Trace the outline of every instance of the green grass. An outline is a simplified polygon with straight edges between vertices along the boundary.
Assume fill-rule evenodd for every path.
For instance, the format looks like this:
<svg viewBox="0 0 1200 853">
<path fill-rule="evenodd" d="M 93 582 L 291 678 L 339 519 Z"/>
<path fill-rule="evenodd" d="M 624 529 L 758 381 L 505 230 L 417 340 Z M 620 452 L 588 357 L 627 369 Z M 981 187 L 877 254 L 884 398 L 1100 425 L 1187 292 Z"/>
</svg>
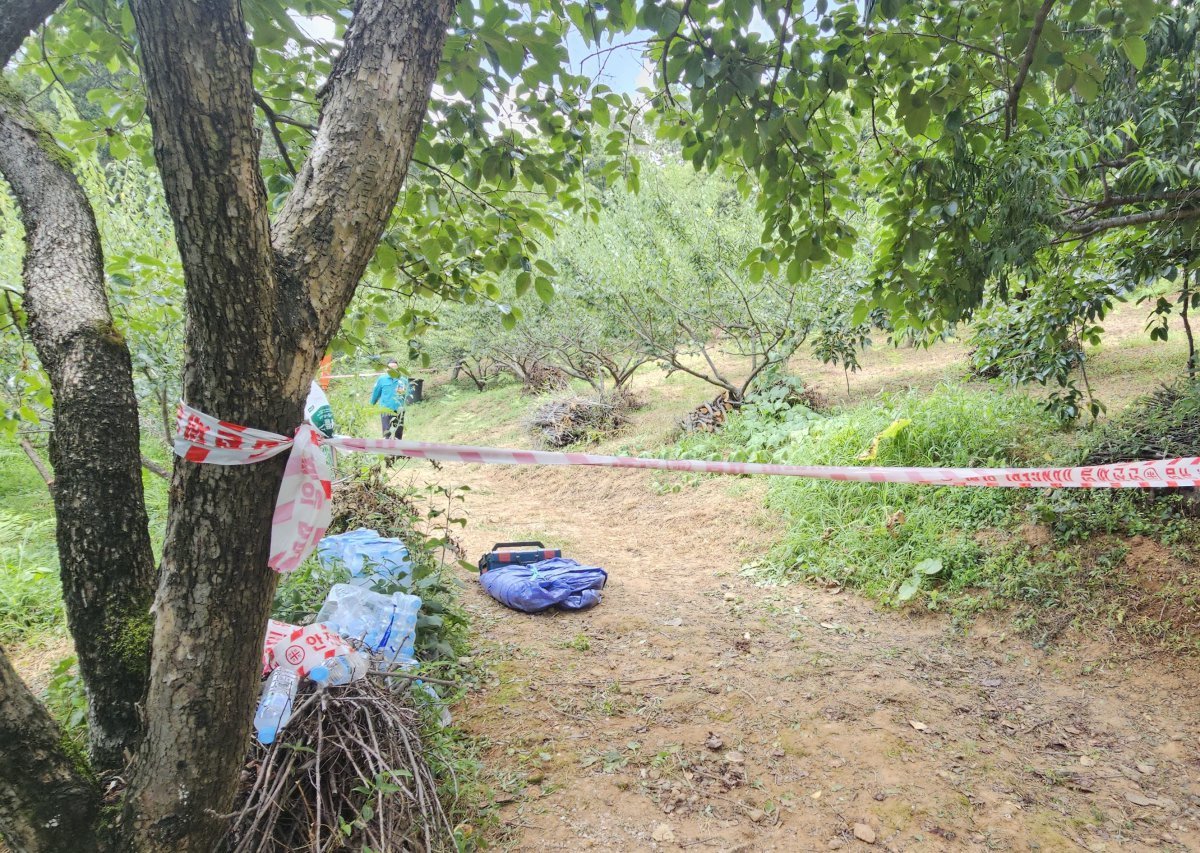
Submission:
<svg viewBox="0 0 1200 853">
<path fill-rule="evenodd" d="M 1134 615 L 1130 602 L 1138 600 L 1146 611 L 1152 598 L 1134 594 L 1136 582 L 1123 567 L 1123 540 L 1136 535 L 1151 537 L 1184 558 L 1195 551 L 1194 521 L 1187 517 L 1186 497 L 1152 500 L 1146 495 L 1129 493 L 936 487 L 896 484 L 865 484 L 780 478 L 773 481 L 766 500 L 784 521 L 785 536 L 747 572 L 772 583 L 811 578 L 848 585 L 886 603 L 901 604 L 910 597 L 932 609 L 947 609 L 961 616 L 986 607 L 1018 606 L 1019 620 L 1031 633 L 1047 637 L 1078 617 L 1110 621 L 1186 648 L 1195 641 L 1173 635 L 1191 628 Z M 796 409 L 780 413 L 748 407 L 718 434 L 684 437 L 675 449 L 680 456 L 827 465 L 867 464 L 859 458 L 879 439 L 873 465 L 983 467 L 1013 465 L 1076 464 L 1078 442 L 1090 440 L 1090 432 L 1062 433 L 1037 402 L 1023 395 L 945 385 L 928 394 L 887 395 L 827 417 Z M 1153 598 L 1153 611 L 1185 611 L 1184 602 L 1198 593 L 1192 578 L 1182 578 Z M 911 577 L 921 581 L 915 594 L 904 587 Z M 1055 631 L 1040 623 L 1053 610 Z M 1025 539 L 1030 529 L 1043 531 Z"/>
<path fill-rule="evenodd" d="M 47 487 L 15 441 L 7 438 L 0 440 L 0 642 L 27 642 L 44 633 L 66 634 L 65 613 L 61 597 L 53 504 Z M 166 481 L 143 470 L 143 483 L 151 537 L 156 556 L 160 553 L 167 513 L 168 489 Z M 171 457 L 163 442 L 143 437 L 143 454 L 170 468 Z"/>
<path fill-rule="evenodd" d="M 0 444 L 0 515 L 0 640 L 7 643 L 24 640 L 40 633 L 61 629 L 64 623 L 52 508 L 47 488 L 22 451 L 12 441 Z"/>
<path fill-rule="evenodd" d="M 814 577 L 850 584 L 875 597 L 891 598 L 921 560 L 941 560 L 941 584 L 971 585 L 984 561 L 983 549 L 973 535 L 977 529 L 1005 524 L 1022 495 L 1010 490 L 851 483 L 780 478 L 772 483 L 767 501 L 785 520 L 787 535 L 769 556 L 763 572 L 771 578 Z M 927 396 L 893 396 L 831 417 L 789 416 L 770 424 L 757 424 L 754 410 L 736 418 L 729 435 L 748 454 L 796 464 L 853 465 L 893 423 L 899 425 L 894 436 L 879 439 L 874 464 L 889 466 L 997 466 L 1038 462 L 1054 427 L 1036 404 L 1016 396 L 944 386 Z"/>
<path fill-rule="evenodd" d="M 465 385 L 433 385 L 425 383 L 425 398 L 421 403 L 410 405 L 406 412 L 405 439 L 453 443 L 477 443 L 486 440 L 498 443 L 520 442 L 523 436 L 522 420 L 537 398 L 522 394 L 519 385 L 512 383 L 500 384 L 480 392 Z M 374 378 L 364 377 L 335 381 L 331 386 L 329 396 L 339 433 L 361 437 L 377 437 L 380 433 L 380 408 L 368 404 Z"/>
</svg>

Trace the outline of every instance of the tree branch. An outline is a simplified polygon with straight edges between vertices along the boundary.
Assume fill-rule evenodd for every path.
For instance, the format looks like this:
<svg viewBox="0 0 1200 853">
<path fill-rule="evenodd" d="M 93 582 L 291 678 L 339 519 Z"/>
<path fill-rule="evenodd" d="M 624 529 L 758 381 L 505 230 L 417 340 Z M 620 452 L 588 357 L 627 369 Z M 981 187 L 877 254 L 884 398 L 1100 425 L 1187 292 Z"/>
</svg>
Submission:
<svg viewBox="0 0 1200 853">
<path fill-rule="evenodd" d="M 404 180 L 417 135 L 425 114 L 453 6 L 451 0 L 359 0 L 351 27 L 329 77 L 317 133 L 311 151 L 275 224 L 275 251 L 281 267 L 287 271 L 290 295 L 308 316 L 315 316 L 317 334 L 303 344 L 314 351 L 314 362 L 332 336 L 362 274 L 373 255 Z"/>
<path fill-rule="evenodd" d="M 661 58 L 664 92 L 668 104 L 674 106 L 676 102 L 670 89 L 670 79 L 667 68 L 670 48 L 672 41 L 676 38 L 684 38 L 678 34 L 678 27 L 683 25 L 687 20 L 692 0 L 685 0 L 680 15 L 680 21 L 675 30 L 667 35 L 664 40 L 661 52 Z"/>
<path fill-rule="evenodd" d="M 949 36 L 936 32 L 929 33 L 917 31 L 896 30 L 892 29 L 880 30 L 872 29 L 867 32 L 868 39 L 878 36 L 884 36 L 895 35 L 907 37 L 915 37 L 935 39 L 957 45 L 971 51 L 992 57 L 1006 64 L 1010 62 L 1008 58 L 998 52 L 988 48 L 966 42 L 956 37 Z"/>
<path fill-rule="evenodd" d="M 64 0 L 0 0 L 0 71 L 4 68 L 20 48 L 25 38 L 37 27 L 41 24 L 62 4 Z"/>
<path fill-rule="evenodd" d="M 289 173 L 294 177 L 298 174 L 292 162 L 279 130 L 278 125 L 280 118 L 261 95 L 255 90 L 254 95 L 255 102 L 263 112 L 267 120 L 268 126 L 279 153 Z"/>
<path fill-rule="evenodd" d="M 1083 202 L 1074 207 L 1064 211 L 1064 215 L 1069 216 L 1076 214 L 1082 214 L 1091 211 L 1163 201 L 1187 201 L 1194 198 L 1200 197 L 1200 188 L 1193 188 L 1184 190 L 1157 192 L 1152 192 L 1134 196 L 1118 196 L 1106 195 L 1104 198 Z"/>
<path fill-rule="evenodd" d="M 161 2 L 133 4 L 156 157 L 182 261 L 189 318 L 205 315 L 205 323 L 188 322 L 187 350 L 203 357 L 189 360 L 182 391 L 189 403 L 238 423 L 253 423 L 268 429 L 290 429 L 296 424 L 274 423 L 279 413 L 265 414 L 260 393 L 224 387 L 219 405 L 195 368 L 198 361 L 249 374 L 277 376 L 289 369 L 294 354 L 281 352 L 274 334 L 264 334 L 262 317 L 281 325 L 279 291 L 273 262 L 266 195 L 259 168 L 259 136 L 254 117 L 253 57 L 239 3 L 234 0 L 165 0 Z"/>
<path fill-rule="evenodd" d="M 1066 230 L 1072 235 L 1061 237 L 1052 243 L 1059 244 L 1087 238 L 1102 232 L 1117 228 L 1169 221 L 1178 222 L 1200 217 L 1200 207 L 1193 208 L 1175 208 L 1143 212 L 1094 220 L 1068 225 Z"/>
<path fill-rule="evenodd" d="M 170 471 L 147 457 L 143 455 L 140 458 L 141 467 L 162 479 L 170 481 L 171 477 Z"/>
<path fill-rule="evenodd" d="M 45 483 L 52 496 L 54 489 L 54 477 L 41 458 L 36 449 L 28 440 L 22 437 L 19 442 L 21 447 L 38 473 Z"/>
<path fill-rule="evenodd" d="M 1035 16 L 1031 32 L 1008 98 L 1008 106 L 1005 135 L 1006 140 L 1017 125 L 1017 113 L 1021 92 L 1031 66 L 1045 23 L 1054 4 L 1055 0 L 1044 0 Z"/>
<path fill-rule="evenodd" d="M 114 327 L 106 294 L 99 234 L 90 204 L 64 159 L 64 153 L 0 80 L 0 170 L 14 191 L 25 228 L 24 300 L 30 336 L 51 383 L 54 425 L 49 457 L 55 474 L 54 499 L 60 567 L 68 624 L 76 643 L 81 673 L 88 687 L 89 736 L 94 764 L 102 770 L 119 767 L 142 729 L 137 707 L 144 692 L 149 644 L 145 623 L 153 589 L 154 566 L 138 465 L 139 425 L 130 356 L 124 339 Z"/>
<path fill-rule="evenodd" d="M 779 42 L 767 103 L 767 111 L 773 107 L 779 78 L 781 71 L 786 41 L 787 31 L 790 24 L 793 8 L 793 0 L 787 0 L 780 27 L 777 37 Z"/>
</svg>

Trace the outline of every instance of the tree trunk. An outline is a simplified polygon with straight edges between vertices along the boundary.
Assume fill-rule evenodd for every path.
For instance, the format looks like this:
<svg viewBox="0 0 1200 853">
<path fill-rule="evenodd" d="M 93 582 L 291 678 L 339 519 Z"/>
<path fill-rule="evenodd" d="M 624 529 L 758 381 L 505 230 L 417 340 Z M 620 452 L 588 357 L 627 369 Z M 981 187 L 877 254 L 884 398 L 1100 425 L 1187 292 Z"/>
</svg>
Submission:
<svg viewBox="0 0 1200 853">
<path fill-rule="evenodd" d="M 437 68 L 452 6 L 448 0 L 359 0 L 343 49 L 331 71 L 317 137 L 273 230 L 258 165 L 250 53 L 239 4 L 233 0 L 161 0 L 133 4 L 157 158 L 183 262 L 188 312 L 184 393 L 189 403 L 224 420 L 286 434 L 295 431 L 312 376 L 375 249 L 400 189 Z M 271 521 L 283 459 L 242 467 L 177 463 L 158 595 L 152 669 L 146 704 L 147 727 L 126 802 L 127 845 L 141 851 L 211 851 L 234 798 L 259 685 L 260 646 L 277 577 L 267 569 Z"/>
<path fill-rule="evenodd" d="M 183 264 L 188 319 L 185 348 L 184 399 L 202 410 L 232 422 L 287 434 L 298 424 L 303 397 L 298 387 L 284 388 L 283 378 L 297 354 L 286 345 L 271 252 L 265 189 L 260 178 L 250 76 L 252 60 L 239 3 L 182 1 L 133 4 L 158 162 Z M 277 459 L 246 467 L 176 463 L 155 613 L 156 621 L 150 682 L 146 702 L 146 736 L 135 764 L 126 803 L 125 825 L 133 850 L 210 851 L 222 828 L 216 815 L 231 811 L 259 679 L 256 664 L 277 576 L 267 569 L 271 515 L 284 461 Z"/>
<path fill-rule="evenodd" d="M 95 784 L 75 766 L 63 745 L 63 734 L 12 668 L 4 651 L 0 648 L 0 744 L 21 744 L 22 749 L 0 749 L 0 835 L 15 853 L 61 853 L 66 850 L 86 853 L 96 849 L 95 828 L 99 810 L 99 796 Z"/>
<path fill-rule="evenodd" d="M 54 403 L 50 459 L 55 472 L 54 498 L 60 568 L 66 611 L 88 697 L 90 741 L 93 765 L 99 770 L 118 770 L 141 730 L 137 707 L 144 694 L 148 666 L 154 566 L 141 480 L 138 418 L 128 348 L 113 325 L 105 289 L 99 238 L 91 207 L 58 148 L 14 100 L 0 95 L 0 168 L 15 192 L 26 231 L 25 300 L 31 337 L 50 380 Z"/>
<path fill-rule="evenodd" d="M 0 4 L 0 71 L 17 51 L 28 34 L 62 4 L 63 0 L 11 0 Z"/>
</svg>

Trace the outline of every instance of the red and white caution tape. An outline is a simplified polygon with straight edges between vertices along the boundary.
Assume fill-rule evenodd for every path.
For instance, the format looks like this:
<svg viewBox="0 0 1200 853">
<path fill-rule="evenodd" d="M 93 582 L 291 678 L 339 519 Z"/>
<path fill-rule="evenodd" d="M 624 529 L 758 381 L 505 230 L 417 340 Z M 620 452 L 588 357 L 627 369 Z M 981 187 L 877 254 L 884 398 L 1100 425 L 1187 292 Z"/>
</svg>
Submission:
<svg viewBox="0 0 1200 853">
<path fill-rule="evenodd" d="M 1174 459 L 1067 468 L 934 468 L 858 466 L 816 466 L 661 459 L 477 447 L 388 439 L 326 438 L 308 423 L 301 424 L 294 439 L 221 421 L 181 403 L 174 446 L 177 455 L 194 462 L 230 465 L 252 464 L 290 450 L 274 514 L 270 566 L 280 572 L 293 571 L 314 550 L 330 521 L 331 474 L 319 446 L 323 443 L 341 450 L 451 462 L 517 465 L 568 465 L 647 469 L 716 474 L 789 476 L 854 482 L 919 484 L 947 486 L 1104 488 L 1172 488 L 1200 485 L 1200 458 Z"/>
</svg>

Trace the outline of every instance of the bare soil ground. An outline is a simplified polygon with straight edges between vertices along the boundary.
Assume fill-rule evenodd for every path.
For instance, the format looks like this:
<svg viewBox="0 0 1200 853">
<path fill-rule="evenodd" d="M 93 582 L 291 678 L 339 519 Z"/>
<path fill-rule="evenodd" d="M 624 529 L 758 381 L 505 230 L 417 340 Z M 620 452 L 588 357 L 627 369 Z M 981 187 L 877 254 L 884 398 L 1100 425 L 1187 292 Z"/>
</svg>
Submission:
<svg viewBox="0 0 1200 853">
<path fill-rule="evenodd" d="M 498 540 L 535 537 L 610 571 L 604 602 L 591 612 L 529 616 L 503 609 L 468 578 L 465 600 L 474 617 L 486 683 L 455 711 L 459 722 L 480 737 L 497 796 L 498 846 L 522 850 L 972 850 L 1200 851 L 1200 690 L 1195 660 L 1179 660 L 1100 637 L 1065 634 L 1049 654 L 1010 634 L 1004 622 L 976 622 L 965 635 L 936 615 L 882 610 L 847 591 L 759 587 L 741 575 L 741 566 L 770 543 L 775 522 L 762 510 L 761 482 L 709 479 L 673 492 L 651 471 L 516 469 L 474 466 L 442 473 L 471 486 L 465 539 L 472 558 Z"/>
</svg>

